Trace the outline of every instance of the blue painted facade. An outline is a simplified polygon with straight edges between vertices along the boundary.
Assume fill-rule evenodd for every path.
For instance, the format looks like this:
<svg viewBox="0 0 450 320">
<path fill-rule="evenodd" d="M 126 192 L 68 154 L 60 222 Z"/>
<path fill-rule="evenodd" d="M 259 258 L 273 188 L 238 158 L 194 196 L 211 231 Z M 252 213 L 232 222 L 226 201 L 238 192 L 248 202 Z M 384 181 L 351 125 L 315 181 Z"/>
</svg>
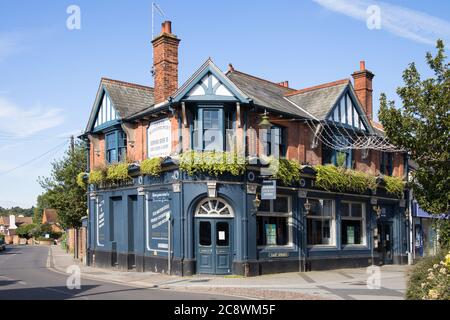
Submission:
<svg viewBox="0 0 450 320">
<path fill-rule="evenodd" d="M 208 181 L 217 181 L 217 197 L 227 202 L 234 210 L 234 217 L 229 219 L 232 231 L 230 236 L 231 254 L 230 274 L 251 275 L 288 271 L 301 271 L 369 265 L 373 263 L 405 263 L 407 246 L 405 209 L 398 206 L 398 200 L 382 194 L 377 194 L 378 204 L 382 209 L 381 217 L 377 218 L 371 204 L 372 195 L 357 195 L 332 193 L 315 189 L 312 185 L 313 178 L 304 178 L 305 186 L 281 187 L 277 188 L 277 195 L 284 195 L 289 197 L 292 204 L 292 244 L 287 246 L 261 247 L 257 245 L 257 220 L 253 203 L 255 195 L 246 191 L 249 185 L 256 185 L 259 194 L 262 180 L 249 182 L 247 178 L 227 176 L 216 179 L 206 176 L 191 177 L 176 170 L 167 170 L 161 178 L 136 176 L 130 185 L 112 188 L 105 187 L 92 190 L 89 202 L 89 260 L 91 264 L 104 267 L 116 267 L 122 270 L 135 269 L 139 271 L 168 272 L 169 265 L 168 252 L 169 244 L 171 249 L 170 270 L 172 274 L 189 275 L 197 273 L 198 233 L 196 222 L 195 211 L 199 202 L 208 198 Z M 336 243 L 334 247 L 307 246 L 307 238 L 304 190 L 309 198 L 334 199 L 336 208 Z M 342 200 L 364 202 L 367 209 L 365 228 L 365 245 L 345 246 L 341 244 L 341 216 L 339 210 Z M 374 245 L 374 228 L 380 229 L 380 223 L 391 224 L 392 259 L 384 261 L 382 255 Z M 161 207 L 170 214 L 171 229 L 169 241 L 158 239 L 169 237 L 168 222 L 162 223 L 155 235 L 151 220 Z"/>
</svg>

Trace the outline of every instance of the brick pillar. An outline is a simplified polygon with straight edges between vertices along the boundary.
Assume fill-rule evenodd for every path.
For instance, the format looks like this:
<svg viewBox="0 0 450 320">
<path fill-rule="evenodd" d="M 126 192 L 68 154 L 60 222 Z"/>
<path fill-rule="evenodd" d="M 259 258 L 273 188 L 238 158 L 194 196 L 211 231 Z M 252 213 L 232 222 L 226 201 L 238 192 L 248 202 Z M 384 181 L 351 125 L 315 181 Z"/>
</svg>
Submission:
<svg viewBox="0 0 450 320">
<path fill-rule="evenodd" d="M 170 21 L 165 21 L 162 25 L 162 33 L 152 41 L 154 57 L 153 65 L 154 71 L 154 88 L 155 104 L 163 102 L 173 94 L 178 88 L 178 48 L 180 40 L 172 33 Z"/>
</svg>

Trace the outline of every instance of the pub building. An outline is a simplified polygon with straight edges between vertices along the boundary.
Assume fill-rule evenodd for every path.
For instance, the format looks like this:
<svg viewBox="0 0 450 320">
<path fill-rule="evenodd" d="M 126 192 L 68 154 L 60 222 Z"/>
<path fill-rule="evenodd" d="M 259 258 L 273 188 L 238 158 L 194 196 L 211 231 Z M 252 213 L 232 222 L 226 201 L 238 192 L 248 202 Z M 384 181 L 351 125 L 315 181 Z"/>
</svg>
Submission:
<svg viewBox="0 0 450 320">
<path fill-rule="evenodd" d="M 326 164 L 339 165 L 376 176 L 407 177 L 406 155 L 401 152 L 385 152 L 373 149 L 333 148 L 334 143 L 345 140 L 348 134 L 383 137 L 383 127 L 372 120 L 372 82 L 374 75 L 361 61 L 360 69 L 352 74 L 353 81 L 346 79 L 298 90 L 290 87 L 287 81 L 277 83 L 236 70 L 231 64 L 224 73 L 209 58 L 182 86 L 178 84 L 178 50 L 180 39 L 172 33 L 171 21 L 162 23 L 162 31 L 152 42 L 154 87 L 102 78 L 85 132 L 81 137 L 90 151 L 86 179 L 89 175 L 88 196 L 88 265 L 115 268 L 121 270 L 149 271 L 188 276 L 194 274 L 233 274 L 251 276 L 272 273 L 317 270 L 385 264 L 402 264 L 407 262 L 407 220 L 404 197 L 389 194 L 381 182 L 376 190 L 357 193 L 322 189 L 316 186 L 316 166 Z M 201 170 L 190 172 L 181 166 L 180 160 L 186 152 L 229 151 L 229 146 L 248 161 L 243 172 L 211 174 Z M 259 155 L 274 156 L 295 161 L 301 168 L 300 180 L 285 184 L 281 179 L 264 173 L 267 166 Z M 95 170 L 127 161 L 130 179 L 119 183 L 92 183 L 92 175 Z M 141 174 L 143 160 L 161 158 L 161 174 Z"/>
</svg>

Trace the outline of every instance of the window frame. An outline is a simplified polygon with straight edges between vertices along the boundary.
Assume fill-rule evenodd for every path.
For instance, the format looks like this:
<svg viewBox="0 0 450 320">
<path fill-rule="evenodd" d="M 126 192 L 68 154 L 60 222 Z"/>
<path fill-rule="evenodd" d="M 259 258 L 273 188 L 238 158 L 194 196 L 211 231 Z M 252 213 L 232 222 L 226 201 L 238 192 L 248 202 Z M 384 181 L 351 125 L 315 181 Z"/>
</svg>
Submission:
<svg viewBox="0 0 450 320">
<path fill-rule="evenodd" d="M 236 131 L 236 110 L 234 110 L 230 107 L 223 104 L 200 104 L 195 106 L 195 108 L 192 113 L 192 122 L 190 131 L 191 133 L 191 149 L 197 151 L 211 151 L 214 149 L 205 149 L 204 133 L 204 111 L 208 111 L 217 110 L 219 111 L 218 122 L 219 120 L 219 126 L 218 130 L 222 132 L 222 150 L 215 150 L 218 151 L 226 151 L 227 143 L 227 134 L 230 130 L 234 132 Z"/>
<path fill-rule="evenodd" d="M 126 160 L 127 154 L 127 140 L 126 133 L 120 129 L 116 129 L 105 133 L 105 160 L 106 164 L 111 164 L 123 162 Z M 110 160 L 109 152 L 115 150 L 115 158 Z M 110 136 L 114 136 L 113 138 L 112 147 L 109 146 L 108 140 Z M 122 159 L 121 153 L 124 152 L 123 156 L 126 158 Z M 120 142 L 122 139 L 123 143 Z M 119 136 L 122 135 L 122 138 Z"/>
<path fill-rule="evenodd" d="M 306 242 L 307 248 L 337 248 L 337 232 L 336 205 L 336 201 L 333 199 L 328 199 L 316 197 L 309 197 L 306 199 L 311 200 L 324 200 L 331 201 L 332 205 L 332 213 L 331 217 L 326 219 L 331 219 L 330 234 L 330 239 L 332 239 L 332 244 L 320 244 L 312 245 L 308 244 L 308 235 L 309 229 L 307 228 L 308 222 L 307 220 L 306 223 Z M 322 216 L 318 216 L 308 215 L 307 214 L 306 219 L 322 219 Z"/>
<path fill-rule="evenodd" d="M 367 234 L 367 206 L 365 202 L 346 200 L 342 200 L 340 204 L 340 244 L 342 249 L 349 248 L 355 248 L 368 247 Z M 361 230 L 361 240 L 362 240 L 360 244 L 343 244 L 342 239 L 343 239 L 342 234 L 343 230 L 342 229 L 342 220 L 353 221 L 361 221 L 362 225 Z M 361 217 L 354 217 L 352 214 L 352 204 L 362 204 L 362 213 Z M 343 202 L 344 203 L 349 205 L 349 216 L 342 216 L 342 207 Z"/>
<path fill-rule="evenodd" d="M 260 217 L 286 218 L 287 220 L 288 236 L 288 240 L 286 245 L 257 245 L 257 249 L 281 249 L 292 248 L 294 247 L 293 234 L 293 228 L 294 224 L 293 217 L 292 201 L 292 197 L 288 195 L 278 195 L 277 198 L 287 198 L 288 202 L 288 208 L 287 212 L 276 212 L 272 209 L 274 209 L 274 200 L 261 200 L 264 201 L 270 201 L 270 212 L 264 211 L 256 211 L 256 221 Z M 257 244 L 259 239 L 256 239 Z"/>
</svg>

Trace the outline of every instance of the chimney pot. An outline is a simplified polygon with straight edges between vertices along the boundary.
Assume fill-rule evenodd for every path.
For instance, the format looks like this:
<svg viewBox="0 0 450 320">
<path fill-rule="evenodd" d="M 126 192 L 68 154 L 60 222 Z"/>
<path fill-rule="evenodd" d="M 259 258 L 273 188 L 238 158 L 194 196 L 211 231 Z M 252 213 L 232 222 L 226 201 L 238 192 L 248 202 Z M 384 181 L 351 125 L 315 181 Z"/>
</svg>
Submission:
<svg viewBox="0 0 450 320">
<path fill-rule="evenodd" d="M 233 72 L 235 70 L 233 65 L 231 64 L 233 63 L 229 63 L 228 66 L 228 70 L 229 72 Z"/>
<path fill-rule="evenodd" d="M 360 71 L 362 71 L 366 70 L 365 65 L 365 61 L 363 60 L 361 61 L 360 62 Z"/>
<path fill-rule="evenodd" d="M 164 21 L 162 24 L 162 33 L 164 33 L 171 34 L 172 32 L 171 21 Z"/>
</svg>

